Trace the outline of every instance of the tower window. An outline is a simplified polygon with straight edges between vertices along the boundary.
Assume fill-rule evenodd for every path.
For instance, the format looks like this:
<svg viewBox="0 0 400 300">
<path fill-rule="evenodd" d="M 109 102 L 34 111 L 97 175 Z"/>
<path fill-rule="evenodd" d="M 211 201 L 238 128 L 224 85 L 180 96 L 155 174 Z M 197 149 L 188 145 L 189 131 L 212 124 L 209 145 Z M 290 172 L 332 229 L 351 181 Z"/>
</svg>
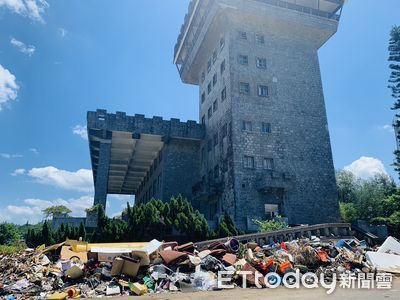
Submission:
<svg viewBox="0 0 400 300">
<path fill-rule="evenodd" d="M 244 167 L 247 168 L 254 168 L 254 157 L 250 156 L 244 156 Z"/>
<path fill-rule="evenodd" d="M 208 112 L 208 118 L 209 120 L 212 116 L 212 107 L 209 107 Z"/>
<path fill-rule="evenodd" d="M 217 164 L 214 168 L 214 178 L 217 179 L 219 178 L 219 167 Z"/>
<path fill-rule="evenodd" d="M 249 83 L 241 82 L 239 84 L 239 92 L 240 94 L 249 95 L 250 93 L 250 85 Z"/>
<path fill-rule="evenodd" d="M 220 66 L 220 70 L 221 74 L 223 74 L 225 70 L 226 66 L 225 63 L 225 59 L 224 59 Z"/>
<path fill-rule="evenodd" d="M 207 72 L 209 73 L 211 70 L 211 59 L 210 59 L 207 64 Z"/>
<path fill-rule="evenodd" d="M 225 86 L 221 92 L 221 101 L 224 101 L 226 98 L 226 88 Z"/>
<path fill-rule="evenodd" d="M 220 50 L 222 50 L 223 49 L 225 45 L 225 40 L 223 36 L 220 40 Z"/>
<path fill-rule="evenodd" d="M 260 34 L 256 34 L 255 39 L 256 39 L 256 43 L 259 44 L 264 44 L 265 42 L 264 35 Z"/>
<path fill-rule="evenodd" d="M 215 86 L 217 82 L 217 74 L 216 72 L 213 76 L 213 86 Z"/>
<path fill-rule="evenodd" d="M 262 127 L 261 129 L 263 133 L 270 133 L 271 131 L 271 124 L 269 123 L 262 122 Z"/>
<path fill-rule="evenodd" d="M 215 99 L 214 103 L 213 101 L 213 110 L 215 113 L 218 109 L 218 99 Z"/>
<path fill-rule="evenodd" d="M 201 77 L 201 83 L 204 83 L 205 79 L 205 74 L 206 73 L 202 72 Z"/>
<path fill-rule="evenodd" d="M 204 103 L 205 101 L 205 93 L 203 92 L 201 96 L 201 103 Z"/>
<path fill-rule="evenodd" d="M 227 124 L 224 124 L 222 128 L 222 138 L 226 137 L 227 135 Z"/>
<path fill-rule="evenodd" d="M 207 90 L 209 95 L 211 93 L 212 87 L 211 82 L 209 82 L 208 85 Z"/>
<path fill-rule="evenodd" d="M 265 58 L 257 58 L 256 62 L 256 66 L 261 69 L 266 69 L 267 67 L 267 63 Z"/>
<path fill-rule="evenodd" d="M 252 122 L 250 121 L 243 121 L 242 124 L 242 130 L 247 131 L 252 131 Z"/>
<path fill-rule="evenodd" d="M 207 148 L 209 152 L 212 150 L 212 141 L 210 138 L 207 143 Z"/>
<path fill-rule="evenodd" d="M 243 40 L 247 40 L 247 33 L 244 31 L 239 31 L 239 38 Z"/>
<path fill-rule="evenodd" d="M 204 126 L 205 122 L 205 115 L 203 115 L 201 121 L 201 122 Z"/>
<path fill-rule="evenodd" d="M 266 170 L 273 170 L 274 168 L 274 162 L 272 158 L 264 158 L 263 161 L 263 168 Z"/>
<path fill-rule="evenodd" d="M 217 146 L 218 144 L 218 133 L 215 133 L 213 138 L 214 140 L 214 146 Z"/>
<path fill-rule="evenodd" d="M 238 59 L 239 64 L 243 65 L 247 65 L 248 63 L 248 56 L 246 55 L 240 55 L 239 54 Z"/>
<path fill-rule="evenodd" d="M 264 85 L 259 85 L 258 88 L 258 96 L 263 97 L 268 97 L 268 87 Z"/>
<path fill-rule="evenodd" d="M 214 50 L 212 58 L 213 64 L 216 62 L 217 58 L 217 52 L 218 51 Z"/>
</svg>

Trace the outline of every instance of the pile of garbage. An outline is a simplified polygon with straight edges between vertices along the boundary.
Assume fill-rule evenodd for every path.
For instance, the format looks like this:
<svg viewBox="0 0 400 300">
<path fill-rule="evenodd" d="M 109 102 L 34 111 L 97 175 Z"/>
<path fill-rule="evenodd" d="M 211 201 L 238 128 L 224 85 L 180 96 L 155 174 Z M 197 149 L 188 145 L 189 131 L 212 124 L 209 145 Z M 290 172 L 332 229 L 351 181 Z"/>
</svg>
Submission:
<svg viewBox="0 0 400 300">
<path fill-rule="evenodd" d="M 206 291 L 227 288 L 241 287 L 244 279 L 248 286 L 265 286 L 265 282 L 254 276 L 257 271 L 264 275 L 273 272 L 283 277 L 287 272 L 298 270 L 302 274 L 313 272 L 324 275 L 328 278 L 333 278 L 333 274 L 343 274 L 372 273 L 380 271 L 400 274 L 400 242 L 390 236 L 380 248 L 370 249 L 365 243 L 356 239 L 324 242 L 314 236 L 310 239 L 302 239 L 260 246 L 254 242 L 243 244 L 233 238 L 226 239 L 226 242 L 215 242 L 200 250 L 192 243 L 180 245 L 175 242 L 162 242 L 155 240 L 145 243 L 90 244 L 84 242 L 71 240 L 48 247 L 42 246 L 36 249 L 28 249 L 23 253 L 8 255 L 0 255 L 0 298 L 11 299 L 59 299 L 115 296 L 142 295 L 150 293 Z M 219 271 L 225 271 L 223 288 L 219 283 Z M 247 271 L 247 275 L 243 276 L 243 271 Z"/>
</svg>

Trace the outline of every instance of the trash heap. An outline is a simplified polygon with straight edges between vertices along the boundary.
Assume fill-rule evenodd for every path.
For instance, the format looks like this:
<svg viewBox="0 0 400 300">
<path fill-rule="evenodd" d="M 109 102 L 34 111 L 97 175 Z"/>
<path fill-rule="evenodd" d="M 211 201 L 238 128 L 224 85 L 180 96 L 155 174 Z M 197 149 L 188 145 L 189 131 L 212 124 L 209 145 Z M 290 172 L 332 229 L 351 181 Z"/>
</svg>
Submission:
<svg viewBox="0 0 400 300">
<path fill-rule="evenodd" d="M 204 249 L 197 249 L 193 243 L 179 245 L 175 242 L 160 242 L 156 240 L 145 243 L 91 244 L 68 240 L 66 242 L 48 247 L 42 246 L 36 249 L 28 249 L 23 253 L 8 255 L 0 255 L 0 299 L 59 299 L 130 295 L 142 295 L 150 293 L 208 291 L 218 289 L 218 271 L 231 271 L 224 278 L 234 287 L 242 287 L 242 281 L 246 280 L 247 286 L 256 286 L 255 271 L 265 275 L 273 271 L 278 274 L 277 281 L 288 272 L 299 270 L 301 274 L 312 271 L 318 276 L 323 273 L 328 278 L 345 273 L 353 275 L 380 271 L 400 274 L 400 242 L 390 236 L 379 249 L 370 249 L 365 242 L 356 240 L 342 240 L 334 242 L 323 242 L 317 237 L 259 246 L 255 241 L 244 244 L 231 237 L 224 242 L 213 242 Z M 251 275 L 243 276 L 240 271 L 250 271 Z M 258 284 L 265 287 L 263 278 Z"/>
</svg>

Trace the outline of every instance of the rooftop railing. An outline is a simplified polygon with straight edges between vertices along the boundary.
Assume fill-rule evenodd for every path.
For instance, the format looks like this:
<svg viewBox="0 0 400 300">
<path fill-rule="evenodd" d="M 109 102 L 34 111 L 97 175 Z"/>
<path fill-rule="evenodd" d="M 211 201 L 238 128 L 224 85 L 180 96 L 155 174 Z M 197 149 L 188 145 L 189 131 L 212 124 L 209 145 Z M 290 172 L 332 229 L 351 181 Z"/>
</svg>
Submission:
<svg viewBox="0 0 400 300">
<path fill-rule="evenodd" d="M 313 8 L 304 6 L 298 4 L 292 3 L 282 0 L 254 0 L 261 2 L 274 6 L 288 9 L 311 15 L 323 18 L 339 21 L 341 16 L 341 10 L 343 5 L 341 0 L 331 0 L 338 4 L 338 6 L 334 12 L 328 12 Z M 189 17 L 193 12 L 195 5 L 196 0 L 192 0 L 189 5 L 189 11 L 185 18 L 184 24 L 182 25 L 180 34 L 179 34 L 177 42 L 175 46 L 174 56 L 175 58 L 180 48 L 180 44 L 186 41 L 182 41 L 186 27 L 190 25 L 189 22 Z M 205 20 L 206 14 L 202 14 L 200 24 L 195 27 L 197 27 L 193 38 L 190 42 L 190 45 L 194 45 L 198 39 L 202 25 L 203 25 Z M 185 60 L 181 63 L 177 64 L 179 72 L 181 76 L 185 66 Z M 213 1 L 208 1 L 207 3 L 206 12 L 213 3 Z"/>
</svg>

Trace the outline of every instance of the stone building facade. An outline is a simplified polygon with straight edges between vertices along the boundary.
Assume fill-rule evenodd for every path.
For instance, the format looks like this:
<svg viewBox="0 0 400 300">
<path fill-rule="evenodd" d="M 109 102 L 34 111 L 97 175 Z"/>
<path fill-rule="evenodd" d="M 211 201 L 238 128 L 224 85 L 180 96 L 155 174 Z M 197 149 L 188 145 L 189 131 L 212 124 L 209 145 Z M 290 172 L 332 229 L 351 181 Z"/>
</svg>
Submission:
<svg viewBox="0 0 400 300">
<path fill-rule="evenodd" d="M 199 86 L 199 124 L 192 121 L 183 123 L 178 120 L 165 121 L 158 117 L 147 119 L 140 115 L 129 117 L 122 113 L 110 114 L 101 110 L 88 113 L 88 129 L 95 187 L 95 203 L 105 204 L 107 193 L 134 194 L 138 203 L 148 201 L 153 197 L 168 200 L 171 195 L 183 194 L 203 213 L 213 228 L 222 212 L 227 211 L 242 230 L 255 230 L 252 219 L 266 219 L 278 214 L 287 218 L 290 224 L 309 224 L 338 221 L 338 202 L 334 169 L 317 51 L 337 30 L 343 0 L 192 0 L 175 47 L 174 60 L 183 82 Z"/>
</svg>

